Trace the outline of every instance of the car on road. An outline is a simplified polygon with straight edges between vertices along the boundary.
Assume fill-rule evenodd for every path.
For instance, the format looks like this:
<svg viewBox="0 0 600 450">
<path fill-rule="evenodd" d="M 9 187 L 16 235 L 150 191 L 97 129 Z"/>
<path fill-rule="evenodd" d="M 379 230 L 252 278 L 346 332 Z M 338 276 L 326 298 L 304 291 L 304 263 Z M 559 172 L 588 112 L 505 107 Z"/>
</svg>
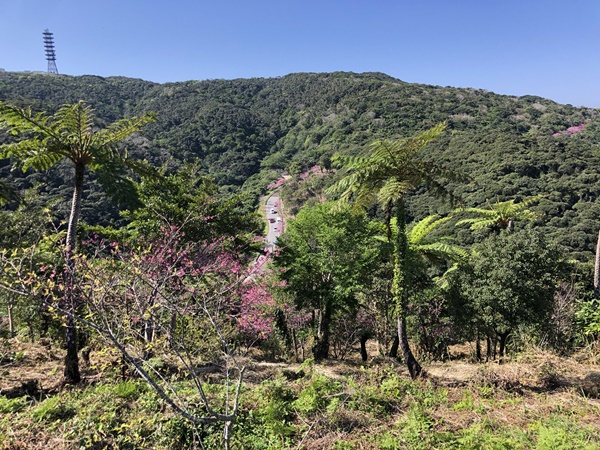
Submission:
<svg viewBox="0 0 600 450">
<path fill-rule="evenodd" d="M 277 214 L 277 210 L 273 209 L 270 210 L 271 214 Z"/>
<path fill-rule="evenodd" d="M 276 226 L 274 226 L 273 231 L 276 232 L 278 231 L 278 227 Z"/>
<path fill-rule="evenodd" d="M 274 218 L 270 218 L 268 219 L 270 223 L 275 223 L 275 219 Z"/>
</svg>

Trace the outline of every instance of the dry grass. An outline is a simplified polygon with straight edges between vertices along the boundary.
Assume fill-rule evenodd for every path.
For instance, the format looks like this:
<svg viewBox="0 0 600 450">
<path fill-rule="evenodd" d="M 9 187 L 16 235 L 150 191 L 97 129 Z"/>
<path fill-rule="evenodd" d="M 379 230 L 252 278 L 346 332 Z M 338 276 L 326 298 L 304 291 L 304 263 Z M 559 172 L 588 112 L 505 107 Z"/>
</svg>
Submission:
<svg viewBox="0 0 600 450">
<path fill-rule="evenodd" d="M 453 351 L 462 359 L 424 364 L 429 377 L 421 382 L 422 390 L 443 391 L 446 398 L 429 411 L 437 432 L 458 433 L 471 427 L 485 424 L 502 429 L 513 427 L 525 429 L 558 413 L 575 418 L 579 424 L 600 429 L 600 369 L 588 349 L 586 359 L 579 354 L 572 357 L 562 357 L 549 352 L 538 350 L 507 358 L 502 365 L 495 362 L 484 364 L 470 362 L 469 347 Z M 386 418 L 380 418 L 367 411 L 342 407 L 332 416 L 321 415 L 309 420 L 298 417 L 295 424 L 298 428 L 297 448 L 330 449 L 339 441 L 354 442 L 357 448 L 379 448 L 370 437 L 386 433 L 407 418 L 411 398 L 398 398 L 402 405 L 390 411 Z M 20 356 L 0 365 L 0 393 L 12 398 L 28 394 L 34 401 L 63 389 L 80 389 L 80 387 L 64 387 L 61 383 L 64 352 L 57 348 L 11 340 L 10 345 L 11 354 Z M 347 361 L 330 361 L 313 367 L 314 372 L 344 384 L 351 378 L 358 386 L 382 381 L 390 370 L 408 383 L 408 375 L 403 365 L 389 358 L 373 357 L 362 363 L 356 351 Z M 4 449 L 32 449 L 53 448 L 58 450 L 74 448 L 72 444 L 60 439 L 63 433 L 60 429 L 48 430 L 41 423 L 15 424 L 10 433 L 24 438 L 5 443 Z M 250 390 L 266 380 L 273 380 L 283 376 L 292 384 L 306 372 L 310 370 L 300 364 L 261 361 L 247 356 L 242 363 L 247 366 L 246 385 Z M 83 368 L 84 386 L 99 380 L 108 381 L 107 375 L 98 369 Z M 102 359 L 106 363 L 106 354 L 91 353 L 92 365 Z"/>
</svg>

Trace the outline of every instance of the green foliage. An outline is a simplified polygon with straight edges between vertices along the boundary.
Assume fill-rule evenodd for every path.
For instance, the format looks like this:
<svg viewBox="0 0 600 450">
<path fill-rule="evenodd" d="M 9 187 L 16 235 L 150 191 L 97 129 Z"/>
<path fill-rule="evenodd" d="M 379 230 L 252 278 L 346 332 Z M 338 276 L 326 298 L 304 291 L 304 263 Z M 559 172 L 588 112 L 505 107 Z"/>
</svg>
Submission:
<svg viewBox="0 0 600 450">
<path fill-rule="evenodd" d="M 592 336 L 596 336 L 600 335 L 600 308 L 597 300 L 588 300 L 586 301 L 581 301 L 575 316 L 579 326 L 585 334 Z"/>
<path fill-rule="evenodd" d="M 281 272 L 280 277 L 285 283 L 284 291 L 291 295 L 298 308 L 317 309 L 320 319 L 315 322 L 315 337 L 320 340 L 313 350 L 316 359 L 326 358 L 329 350 L 329 334 L 332 321 L 339 317 L 352 317 L 356 314 L 357 300 L 357 293 L 365 283 L 377 253 L 377 247 L 372 239 L 374 232 L 364 214 L 353 214 L 349 207 L 339 207 L 332 203 L 319 203 L 311 207 L 304 207 L 295 219 L 288 221 L 285 232 L 278 241 L 280 252 L 275 259 L 275 265 L 286 270 Z"/>
<path fill-rule="evenodd" d="M 404 138 L 446 121 L 448 131 L 423 150 L 424 159 L 467 174 L 478 183 L 465 186 L 451 183 L 446 186 L 469 207 L 478 208 L 488 199 L 503 202 L 545 194 L 536 209 L 542 216 L 549 239 L 566 244 L 579 261 L 591 257 L 597 234 L 594 218 L 600 213 L 600 162 L 597 144 L 600 139 L 599 115 L 597 110 L 563 105 L 535 96 L 511 97 L 476 89 L 463 89 L 406 83 L 379 73 L 351 73 L 295 74 L 271 79 L 215 80 L 160 84 L 121 77 L 47 77 L 43 75 L 3 72 L 0 76 L 0 100 L 52 113 L 65 103 L 73 104 L 82 99 L 94 107 L 102 127 L 121 118 L 157 111 L 157 121 L 146 127 L 146 138 L 135 137 L 136 147 L 131 156 L 148 159 L 156 167 L 168 161 L 174 167 L 180 167 L 183 161 L 202 160 L 202 175 L 210 174 L 225 193 L 248 189 L 253 204 L 266 185 L 292 165 L 303 170 L 321 162 L 324 167 L 334 154 L 355 155 L 370 142 Z M 45 181 L 44 195 L 60 199 L 67 173 L 60 167 L 43 176 L 30 173 L 23 179 L 6 164 L 0 168 L 0 177 L 18 191 L 39 181 Z M 121 225 L 115 205 L 101 194 L 93 180 L 86 196 L 90 202 L 83 212 L 84 220 L 94 225 Z M 444 207 L 429 196 L 419 193 L 407 202 L 408 217 L 418 219 L 442 211 Z M 475 238 L 465 230 L 456 232 L 461 241 L 470 242 Z M 69 208 L 64 204 L 59 211 L 61 218 L 68 214 Z M 0 143 L 9 142 L 10 136 L 0 136 Z"/>
<path fill-rule="evenodd" d="M 340 165 L 348 174 L 341 179 L 329 191 L 333 193 L 340 193 L 340 200 L 352 203 L 355 208 L 364 209 L 370 206 L 375 202 L 385 208 L 389 208 L 402 200 L 410 192 L 423 185 L 435 192 L 441 194 L 448 195 L 449 193 L 441 183 L 441 179 L 456 180 L 461 179 L 455 172 L 445 169 L 439 165 L 422 160 L 419 154 L 426 146 L 438 138 L 445 130 L 445 124 L 440 124 L 413 137 L 400 140 L 381 140 L 373 142 L 366 156 L 360 157 L 339 155 L 334 158 L 334 162 Z"/>
<path fill-rule="evenodd" d="M 126 381 L 122 382 L 98 387 L 96 392 L 101 393 L 121 399 L 128 400 L 132 400 L 137 398 L 143 393 L 147 391 L 147 386 L 138 382 Z"/>
<path fill-rule="evenodd" d="M 56 396 L 45 400 L 35 409 L 31 413 L 33 419 L 44 422 L 65 421 L 76 415 L 76 408 L 73 406 L 66 403 Z"/>
<path fill-rule="evenodd" d="M 139 198 L 144 206 L 126 211 L 122 214 L 129 222 L 127 227 L 133 238 L 151 239 L 163 235 L 165 228 L 180 227 L 185 234 L 185 239 L 195 242 L 211 241 L 227 237 L 234 238 L 233 245 L 251 250 L 250 242 L 262 227 L 262 220 L 257 213 L 245 211 L 243 204 L 243 197 L 239 195 L 219 195 L 218 188 L 210 177 L 200 175 L 197 165 L 189 164 L 174 173 L 159 178 L 153 177 L 144 177 L 137 187 Z"/>
<path fill-rule="evenodd" d="M 537 442 L 535 448 L 537 450 L 565 450 L 569 449 L 580 450 L 590 450 L 598 448 L 597 442 L 594 443 L 595 439 L 588 429 L 575 426 L 574 422 L 568 419 L 555 417 L 544 423 L 538 422 L 531 425 L 532 431 L 537 431 Z"/>
<path fill-rule="evenodd" d="M 293 402 L 296 397 L 294 393 L 281 378 L 264 382 L 254 390 L 246 394 L 244 398 L 235 440 L 243 445 L 258 449 L 263 449 L 289 448 L 296 431 L 296 426 L 292 423 L 295 415 L 293 406 Z"/>
<path fill-rule="evenodd" d="M 0 413 L 6 414 L 19 412 L 26 408 L 30 404 L 30 400 L 25 396 L 11 399 L 1 396 L 0 399 Z"/>
<path fill-rule="evenodd" d="M 337 395 L 343 394 L 340 384 L 328 378 L 321 375 L 314 375 L 310 380 L 308 384 L 298 395 L 298 397 L 293 403 L 294 408 L 303 414 L 310 415 L 327 410 L 333 405 Z"/>
<path fill-rule="evenodd" d="M 487 202 L 489 208 L 467 208 L 462 211 L 467 214 L 476 215 L 477 217 L 463 219 L 457 222 L 457 226 L 464 224 L 470 224 L 470 230 L 480 230 L 486 228 L 491 228 L 497 231 L 507 229 L 512 227 L 514 221 L 532 221 L 539 217 L 526 207 L 539 201 L 542 196 L 536 196 L 531 198 L 525 199 L 515 204 L 515 199 L 504 202 L 498 202 L 493 203 Z"/>
<path fill-rule="evenodd" d="M 590 450 L 599 447 L 600 431 L 589 424 L 597 415 L 597 407 L 582 397 L 542 395 L 528 391 L 516 397 L 498 386 L 488 396 L 484 385 L 474 380 L 470 387 L 443 387 L 421 380 L 411 381 L 394 365 L 373 365 L 335 379 L 319 374 L 292 381 L 280 377 L 244 386 L 239 415 L 233 427 L 232 448 L 274 449 L 311 448 L 324 442 L 331 448 L 440 449 L 505 449 L 522 448 L 557 449 L 568 448 Z M 167 408 L 153 390 L 147 389 L 141 380 L 127 382 L 103 383 L 73 391 L 63 391 L 39 403 L 25 398 L 7 400 L 0 396 L 0 446 L 9 447 L 19 442 L 65 442 L 78 448 L 165 449 L 221 448 L 223 431 L 216 425 L 194 426 Z M 174 392 L 179 396 L 188 398 L 193 388 L 187 379 L 173 383 Z M 211 396 L 225 396 L 225 390 L 218 384 L 206 392 Z"/>
<path fill-rule="evenodd" d="M 473 272 L 467 276 L 465 288 L 475 306 L 482 329 L 489 329 L 498 334 L 508 333 L 521 324 L 541 325 L 548 319 L 551 312 L 558 279 L 563 275 L 564 266 L 561 262 L 561 252 L 556 246 L 549 244 L 541 232 L 529 229 L 518 232 L 506 232 L 490 237 L 475 249 L 471 258 Z"/>
</svg>

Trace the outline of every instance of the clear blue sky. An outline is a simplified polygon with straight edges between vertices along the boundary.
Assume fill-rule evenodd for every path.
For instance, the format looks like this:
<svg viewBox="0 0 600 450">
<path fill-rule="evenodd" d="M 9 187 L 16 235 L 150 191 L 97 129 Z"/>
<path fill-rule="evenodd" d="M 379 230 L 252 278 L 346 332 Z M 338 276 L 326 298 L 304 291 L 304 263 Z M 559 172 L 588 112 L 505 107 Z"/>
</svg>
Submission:
<svg viewBox="0 0 600 450">
<path fill-rule="evenodd" d="M 600 107 L 600 0 L 211 0 L 3 0 L 0 6 L 0 68 L 11 71 L 47 71 L 41 32 L 47 27 L 54 35 L 59 73 L 71 75 L 127 76 L 158 82 L 280 76 L 295 72 L 366 71 L 382 72 L 408 82 L 460 87 L 473 87 L 510 95 L 537 95 L 577 106 Z"/>
</svg>

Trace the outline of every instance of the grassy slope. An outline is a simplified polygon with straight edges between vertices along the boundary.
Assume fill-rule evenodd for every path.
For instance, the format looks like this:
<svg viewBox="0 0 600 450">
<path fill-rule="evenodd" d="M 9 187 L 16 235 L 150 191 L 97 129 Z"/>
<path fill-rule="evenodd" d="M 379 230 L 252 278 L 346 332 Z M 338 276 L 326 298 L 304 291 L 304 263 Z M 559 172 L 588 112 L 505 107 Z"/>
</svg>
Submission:
<svg viewBox="0 0 600 450">
<path fill-rule="evenodd" d="M 363 365 L 355 356 L 344 362 L 332 362 L 319 366 L 261 362 L 251 359 L 234 439 L 236 448 L 266 448 L 348 449 L 355 448 L 390 449 L 486 448 L 591 449 L 600 448 L 600 378 L 596 365 L 539 352 L 528 358 L 515 357 L 503 365 L 470 363 L 466 357 L 449 362 L 426 365 L 429 375 L 426 380 L 411 382 L 403 367 L 390 360 L 376 358 Z M 160 449 L 193 448 L 193 433 L 185 422 L 172 414 L 145 384 L 138 380 L 120 381 L 118 367 L 99 362 L 110 360 L 105 354 L 92 354 L 92 366 L 85 369 L 86 383 L 78 388 L 60 389 L 61 350 L 12 342 L 12 348 L 4 355 L 18 358 L 3 363 L 0 384 L 4 396 L 0 397 L 0 449 L 153 448 Z M 200 433 L 207 448 L 219 448 L 219 429 L 206 428 Z M 221 393 L 218 383 L 209 388 L 209 395 L 217 396 Z M 185 396 L 187 388 L 182 381 L 176 385 Z"/>
</svg>

